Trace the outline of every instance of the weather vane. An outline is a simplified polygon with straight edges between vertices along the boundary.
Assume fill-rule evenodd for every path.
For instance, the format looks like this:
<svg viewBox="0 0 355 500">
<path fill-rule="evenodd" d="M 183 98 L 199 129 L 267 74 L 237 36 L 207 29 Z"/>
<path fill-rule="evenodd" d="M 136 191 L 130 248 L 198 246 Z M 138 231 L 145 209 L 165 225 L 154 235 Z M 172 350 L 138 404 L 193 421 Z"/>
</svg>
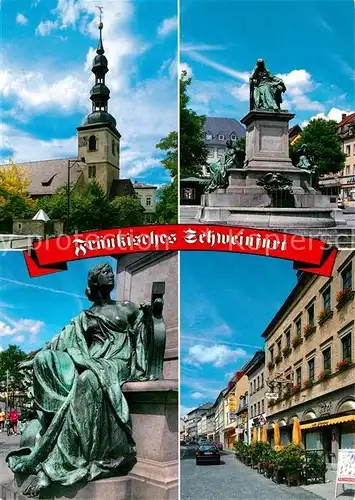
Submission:
<svg viewBox="0 0 355 500">
<path fill-rule="evenodd" d="M 97 6 L 95 7 L 99 10 L 100 14 L 99 13 L 100 19 L 100 24 L 102 23 L 102 19 L 103 7 L 101 6 Z"/>
</svg>

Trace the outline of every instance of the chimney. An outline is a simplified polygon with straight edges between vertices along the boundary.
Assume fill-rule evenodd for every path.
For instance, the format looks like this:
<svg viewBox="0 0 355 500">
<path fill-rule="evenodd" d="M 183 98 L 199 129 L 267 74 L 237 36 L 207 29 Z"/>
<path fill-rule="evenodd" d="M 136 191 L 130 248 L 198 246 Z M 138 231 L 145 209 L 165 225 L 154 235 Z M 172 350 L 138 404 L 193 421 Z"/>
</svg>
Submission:
<svg viewBox="0 0 355 500">
<path fill-rule="evenodd" d="M 344 120 L 346 118 L 347 114 L 345 113 L 343 113 L 342 116 L 342 120 Z"/>
</svg>

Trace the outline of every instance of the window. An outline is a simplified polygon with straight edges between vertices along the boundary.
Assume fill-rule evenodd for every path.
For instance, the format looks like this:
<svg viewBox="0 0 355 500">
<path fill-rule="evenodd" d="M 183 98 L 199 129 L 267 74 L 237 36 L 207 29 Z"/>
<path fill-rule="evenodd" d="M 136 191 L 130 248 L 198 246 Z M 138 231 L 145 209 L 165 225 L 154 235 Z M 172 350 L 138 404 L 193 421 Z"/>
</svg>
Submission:
<svg viewBox="0 0 355 500">
<path fill-rule="evenodd" d="M 256 379 L 255 378 L 253 382 L 254 394 L 256 391 Z"/>
<path fill-rule="evenodd" d="M 211 131 L 208 131 L 206 134 L 206 140 L 212 140 L 213 137 Z"/>
<path fill-rule="evenodd" d="M 146 206 L 151 206 L 151 201 L 152 201 L 151 197 L 146 197 Z"/>
<path fill-rule="evenodd" d="M 219 140 L 225 140 L 225 136 L 223 134 L 219 134 L 218 137 Z"/>
<path fill-rule="evenodd" d="M 96 138 L 93 134 L 91 137 L 90 135 L 89 142 L 89 151 L 95 151 L 97 149 L 96 144 Z"/>
<path fill-rule="evenodd" d="M 263 414 L 265 410 L 264 403 L 264 398 L 262 401 L 262 412 Z"/>
<path fill-rule="evenodd" d="M 350 333 L 346 335 L 341 339 L 342 347 L 342 351 L 343 359 L 352 359 L 352 350 L 351 333 Z"/>
<path fill-rule="evenodd" d="M 315 362 L 314 358 L 313 358 L 308 361 L 308 370 L 309 380 L 314 381 L 315 373 Z"/>
<path fill-rule="evenodd" d="M 331 371 L 331 348 L 329 347 L 323 351 L 323 369 L 326 371 Z"/>
<path fill-rule="evenodd" d="M 217 151 L 217 156 L 220 157 L 221 157 L 224 152 L 224 149 L 222 148 L 218 148 Z"/>
<path fill-rule="evenodd" d="M 323 307 L 325 311 L 330 311 L 331 309 L 331 287 L 330 285 L 323 291 L 322 295 L 323 299 Z"/>
<path fill-rule="evenodd" d="M 254 416 L 256 416 L 257 415 L 256 410 L 257 412 L 257 407 L 255 402 L 254 407 Z"/>
<path fill-rule="evenodd" d="M 312 326 L 314 326 L 315 322 L 315 311 L 314 304 L 313 304 L 307 309 L 308 319 L 308 324 Z"/>
<path fill-rule="evenodd" d="M 264 386 L 264 374 L 261 374 L 261 388 L 265 387 Z"/>
<path fill-rule="evenodd" d="M 291 347 L 291 330 L 289 329 L 285 332 L 286 342 L 286 347 L 289 348 Z"/>
<path fill-rule="evenodd" d="M 301 385 L 302 377 L 302 372 L 301 367 L 298 367 L 296 370 L 296 385 Z"/>
<path fill-rule="evenodd" d="M 260 388 L 260 379 L 258 375 L 257 380 L 257 389 L 259 392 Z"/>
<path fill-rule="evenodd" d="M 350 147 L 350 145 L 346 145 L 346 152 L 345 150 L 346 156 L 350 156 L 351 152 Z"/>
<path fill-rule="evenodd" d="M 251 382 L 250 384 L 250 392 L 251 396 L 253 393 L 253 387 Z"/>
<path fill-rule="evenodd" d="M 260 415 L 260 401 L 257 403 L 258 407 L 258 415 Z"/>
<path fill-rule="evenodd" d="M 270 358 L 270 362 L 273 363 L 274 361 L 274 350 L 272 346 L 269 350 Z"/>
<path fill-rule="evenodd" d="M 116 153 L 115 142 L 116 141 L 112 140 L 112 154 L 115 155 Z"/>
<path fill-rule="evenodd" d="M 251 406 L 251 418 L 253 418 L 253 406 Z"/>
<path fill-rule="evenodd" d="M 349 263 L 346 267 L 341 273 L 343 290 L 348 288 L 352 289 L 352 263 Z"/>
<path fill-rule="evenodd" d="M 88 177 L 91 178 L 96 178 L 96 166 L 94 165 L 89 165 L 88 170 Z"/>
<path fill-rule="evenodd" d="M 301 318 L 298 318 L 295 322 L 296 335 L 299 336 L 301 336 L 302 321 Z"/>
<path fill-rule="evenodd" d="M 214 156 L 214 149 L 212 148 L 208 148 L 208 156 L 209 158 L 213 158 Z"/>
<path fill-rule="evenodd" d="M 349 176 L 350 174 L 350 165 L 346 165 L 346 175 Z"/>
<path fill-rule="evenodd" d="M 233 131 L 231 135 L 230 134 L 230 139 L 233 141 L 237 139 L 237 137 L 235 133 Z"/>
<path fill-rule="evenodd" d="M 279 355 L 281 355 L 281 340 L 280 338 L 277 342 L 278 354 Z"/>
</svg>

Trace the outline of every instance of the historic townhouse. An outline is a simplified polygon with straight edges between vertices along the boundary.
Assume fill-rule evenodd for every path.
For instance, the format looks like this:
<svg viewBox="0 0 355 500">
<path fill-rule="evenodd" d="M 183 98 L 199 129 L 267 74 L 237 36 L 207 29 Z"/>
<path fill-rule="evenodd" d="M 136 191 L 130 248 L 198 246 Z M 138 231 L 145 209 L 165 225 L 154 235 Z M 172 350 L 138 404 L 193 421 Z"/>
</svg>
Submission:
<svg viewBox="0 0 355 500">
<path fill-rule="evenodd" d="M 354 285 L 355 251 L 339 251 L 331 278 L 301 273 L 298 282 L 262 335 L 266 341 L 266 381 L 273 399 L 269 399 L 267 421 L 271 437 L 274 423 L 279 423 L 281 432 L 281 443 L 290 442 L 293 418 L 299 418 L 305 447 L 309 449 L 321 449 L 329 453 L 329 457 L 336 461 L 338 448 L 355 448 L 355 375 L 354 324 L 355 318 Z"/>
<path fill-rule="evenodd" d="M 259 351 L 254 357 L 254 362 L 244 371 L 248 378 L 249 392 L 249 403 L 248 426 L 248 438 L 250 443 L 253 429 L 256 426 L 258 434 L 258 439 L 261 440 L 261 433 L 262 427 L 266 422 L 266 405 L 267 403 L 265 395 L 267 388 L 265 381 L 265 351 Z"/>
</svg>

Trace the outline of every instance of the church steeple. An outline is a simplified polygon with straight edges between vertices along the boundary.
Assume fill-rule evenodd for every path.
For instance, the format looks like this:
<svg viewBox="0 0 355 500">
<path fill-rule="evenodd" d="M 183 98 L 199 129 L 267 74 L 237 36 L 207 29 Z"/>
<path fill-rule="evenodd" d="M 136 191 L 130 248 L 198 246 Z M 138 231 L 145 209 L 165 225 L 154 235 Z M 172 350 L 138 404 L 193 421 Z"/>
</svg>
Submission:
<svg viewBox="0 0 355 500">
<path fill-rule="evenodd" d="M 101 14 L 100 16 L 100 22 L 98 26 L 99 30 L 99 40 L 96 52 L 97 54 L 93 60 L 92 71 L 95 76 L 95 83 L 92 88 L 90 94 L 90 98 L 92 102 L 92 112 L 87 117 L 84 122 L 84 125 L 87 125 L 97 123 L 104 123 L 109 124 L 115 128 L 116 126 L 116 121 L 112 115 L 108 111 L 108 101 L 110 98 L 110 91 L 105 82 L 105 77 L 108 71 L 108 62 L 104 52 L 102 37 L 103 24 L 101 20 Z"/>
</svg>

